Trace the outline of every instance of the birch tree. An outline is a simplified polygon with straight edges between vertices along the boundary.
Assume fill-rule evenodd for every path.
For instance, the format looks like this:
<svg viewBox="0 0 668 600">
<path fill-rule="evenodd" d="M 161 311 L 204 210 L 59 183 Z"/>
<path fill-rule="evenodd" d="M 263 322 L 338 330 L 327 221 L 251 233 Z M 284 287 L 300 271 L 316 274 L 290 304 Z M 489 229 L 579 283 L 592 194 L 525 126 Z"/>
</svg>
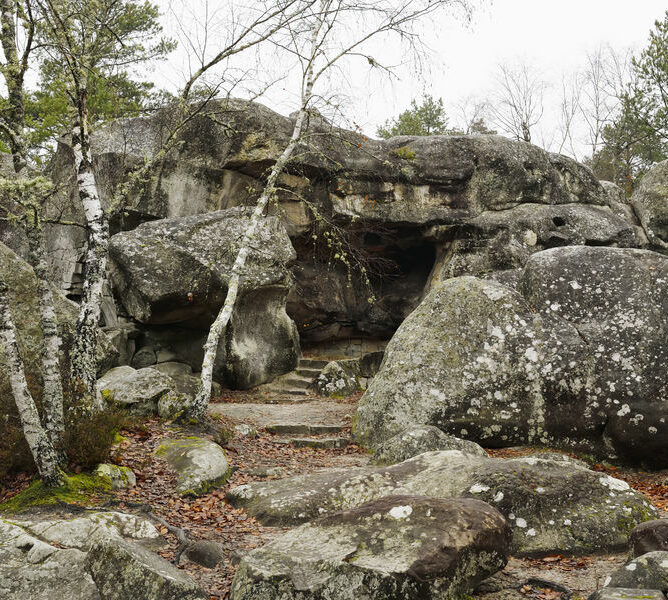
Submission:
<svg viewBox="0 0 668 600">
<path fill-rule="evenodd" d="M 34 0 L 38 9 L 41 24 L 38 32 L 41 42 L 50 59 L 62 64 L 67 94 L 73 114 L 71 141 L 79 195 L 87 226 L 87 244 L 84 262 L 85 277 L 70 361 L 73 386 L 78 396 L 80 408 L 85 413 L 99 408 L 95 395 L 96 367 L 95 351 L 97 346 L 101 296 L 106 277 L 109 236 L 108 219 L 102 205 L 93 170 L 93 158 L 91 148 L 89 103 L 89 80 L 95 74 L 109 74 L 163 55 L 170 49 L 168 41 L 156 38 L 161 29 L 156 19 L 158 12 L 154 5 L 128 0 Z"/>
<path fill-rule="evenodd" d="M 543 99 L 547 84 L 543 81 L 525 64 L 521 64 L 515 67 L 507 65 L 500 65 L 497 80 L 498 88 L 496 96 L 491 108 L 495 123 L 500 128 L 518 140 L 530 143 L 532 139 L 532 130 L 541 120 L 544 110 L 544 104 Z"/>
<path fill-rule="evenodd" d="M 415 29 L 423 19 L 449 7 L 468 8 L 467 2 L 457 0 L 420 0 L 404 1 L 382 0 L 354 2 L 350 0 L 321 0 L 307 10 L 298 29 L 287 28 L 288 38 L 278 43 L 277 48 L 294 56 L 300 66 L 301 76 L 298 110 L 290 139 L 268 174 L 265 185 L 251 216 L 230 273 L 226 298 L 210 330 L 205 344 L 200 383 L 197 395 L 186 416 L 190 418 L 201 419 L 210 400 L 214 366 L 218 345 L 230 321 L 239 292 L 239 287 L 251 246 L 267 207 L 276 197 L 278 179 L 298 146 L 305 143 L 309 112 L 314 108 L 314 99 L 324 97 L 327 89 L 319 90 L 319 85 L 325 83 L 335 67 L 348 60 L 361 59 L 372 67 L 385 68 L 378 56 L 373 56 L 369 49 L 369 42 L 383 38 L 390 43 L 404 42 L 413 51 L 418 50 L 420 41 Z"/>
</svg>

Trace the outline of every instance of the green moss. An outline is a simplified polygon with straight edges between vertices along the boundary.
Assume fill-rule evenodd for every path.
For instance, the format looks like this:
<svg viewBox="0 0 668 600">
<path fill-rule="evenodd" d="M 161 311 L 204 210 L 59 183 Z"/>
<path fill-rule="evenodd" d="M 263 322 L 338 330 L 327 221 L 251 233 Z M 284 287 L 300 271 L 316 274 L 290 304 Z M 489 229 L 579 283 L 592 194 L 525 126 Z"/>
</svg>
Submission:
<svg viewBox="0 0 668 600">
<path fill-rule="evenodd" d="M 113 442 L 115 444 L 119 444 L 128 439 L 124 436 L 117 432 L 116 431 Z"/>
<path fill-rule="evenodd" d="M 19 513 L 36 506 L 57 506 L 61 504 L 94 505 L 99 504 L 110 496 L 111 488 L 111 483 L 108 478 L 87 474 L 78 474 L 65 477 L 65 485 L 51 489 L 45 487 L 41 480 L 34 481 L 27 489 L 8 500 L 0 504 L 0 512 Z"/>
<path fill-rule="evenodd" d="M 415 151 L 405 146 L 402 147 L 398 148 L 389 152 L 390 156 L 397 157 L 406 160 L 413 160 L 417 157 Z"/>
</svg>

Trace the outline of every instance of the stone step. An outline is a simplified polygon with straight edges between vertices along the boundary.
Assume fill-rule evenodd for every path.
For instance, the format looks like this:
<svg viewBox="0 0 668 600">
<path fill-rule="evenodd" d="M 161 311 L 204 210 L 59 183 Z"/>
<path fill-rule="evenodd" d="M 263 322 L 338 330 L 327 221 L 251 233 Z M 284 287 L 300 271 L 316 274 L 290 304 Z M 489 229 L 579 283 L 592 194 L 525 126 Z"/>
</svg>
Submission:
<svg viewBox="0 0 668 600">
<path fill-rule="evenodd" d="M 329 361 L 325 360 L 318 359 L 300 358 L 298 368 L 321 369 L 327 365 Z"/>
<path fill-rule="evenodd" d="M 309 394 L 309 390 L 305 388 L 297 388 L 290 386 L 284 386 L 286 387 L 281 386 L 274 389 L 275 393 L 290 395 L 301 396 L 306 396 Z"/>
<path fill-rule="evenodd" d="M 265 427 L 267 432 L 280 435 L 305 435 L 332 434 L 341 433 L 343 429 L 341 425 L 321 424 L 299 423 L 272 423 Z"/>
<path fill-rule="evenodd" d="M 300 448 L 307 447 L 321 449 L 336 449 L 346 447 L 349 443 L 348 438 L 342 437 L 330 437 L 328 438 L 298 438 L 278 439 L 272 440 L 275 442 L 273 443 L 291 445 Z"/>
<path fill-rule="evenodd" d="M 309 378 L 311 381 L 318 377 L 321 372 L 321 369 L 311 368 L 298 368 L 295 372 L 298 376 Z"/>
<path fill-rule="evenodd" d="M 312 380 L 294 375 L 290 375 L 282 380 L 284 387 L 297 388 L 308 388 L 313 384 Z"/>
</svg>

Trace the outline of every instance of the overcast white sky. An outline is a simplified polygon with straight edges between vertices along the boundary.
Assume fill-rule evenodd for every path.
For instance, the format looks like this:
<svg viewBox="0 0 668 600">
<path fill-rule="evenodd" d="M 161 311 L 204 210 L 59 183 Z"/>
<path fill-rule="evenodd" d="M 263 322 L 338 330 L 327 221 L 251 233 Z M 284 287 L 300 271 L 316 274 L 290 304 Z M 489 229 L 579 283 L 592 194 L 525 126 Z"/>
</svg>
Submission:
<svg viewBox="0 0 668 600">
<path fill-rule="evenodd" d="M 583 66 L 586 54 L 605 43 L 619 49 L 644 47 L 655 20 L 663 18 L 666 8 L 665 0 L 564 0 L 558 2 L 541 0 L 481 0 L 470 24 L 451 18 L 426 26 L 422 37 L 432 50 L 429 72 L 418 78 L 411 69 L 399 69 L 400 79 L 392 82 L 367 75 L 366 71 L 353 72 L 347 93 L 346 112 L 367 134 L 374 135 L 378 125 L 405 109 L 413 98 L 418 98 L 425 92 L 453 104 L 468 96 L 488 97 L 494 87 L 494 79 L 500 63 L 526 62 L 537 70 L 552 86 L 551 96 L 555 97 L 560 88 L 562 75 L 576 70 Z M 261 101 L 281 113 L 288 113 L 295 109 L 294 94 L 288 83 L 278 86 Z M 182 54 L 159 69 L 156 76 L 162 82 L 169 80 L 178 86 L 176 63 L 185 61 Z M 174 14 L 166 19 L 168 34 L 176 36 Z M 217 0 L 208 4 L 224 11 L 227 0 Z M 195 7 L 206 0 L 191 0 L 190 5 Z M 379 48 L 381 56 L 387 49 Z"/>
</svg>

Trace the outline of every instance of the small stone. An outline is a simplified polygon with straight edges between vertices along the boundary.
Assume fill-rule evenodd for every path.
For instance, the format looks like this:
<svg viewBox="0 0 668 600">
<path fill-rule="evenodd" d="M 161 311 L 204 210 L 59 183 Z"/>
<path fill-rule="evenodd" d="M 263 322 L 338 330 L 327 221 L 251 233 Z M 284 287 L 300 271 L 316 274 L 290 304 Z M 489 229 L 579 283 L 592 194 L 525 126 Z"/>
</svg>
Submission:
<svg viewBox="0 0 668 600">
<path fill-rule="evenodd" d="M 646 589 L 623 588 L 617 587 L 605 587 L 598 590 L 589 596 L 587 600 L 665 600 L 665 596 L 660 590 Z"/>
<path fill-rule="evenodd" d="M 634 558 L 652 551 L 668 551 L 668 519 L 658 519 L 642 523 L 634 528 L 631 532 L 629 538 L 629 543 L 632 549 L 632 554 Z"/>
<path fill-rule="evenodd" d="M 130 488 L 136 486 L 136 477 L 132 470 L 127 467 L 108 464 L 99 464 L 95 472 L 99 476 L 104 477 L 110 480 L 112 490 L 117 490 Z"/>
<path fill-rule="evenodd" d="M 239 424 L 234 426 L 234 431 L 237 437 L 248 438 L 253 438 L 257 437 L 257 430 L 251 426 L 247 424 Z"/>
<path fill-rule="evenodd" d="M 198 540 L 190 544 L 186 549 L 183 554 L 186 559 L 208 568 L 214 568 L 225 559 L 225 553 L 221 544 L 207 540 Z"/>
</svg>

